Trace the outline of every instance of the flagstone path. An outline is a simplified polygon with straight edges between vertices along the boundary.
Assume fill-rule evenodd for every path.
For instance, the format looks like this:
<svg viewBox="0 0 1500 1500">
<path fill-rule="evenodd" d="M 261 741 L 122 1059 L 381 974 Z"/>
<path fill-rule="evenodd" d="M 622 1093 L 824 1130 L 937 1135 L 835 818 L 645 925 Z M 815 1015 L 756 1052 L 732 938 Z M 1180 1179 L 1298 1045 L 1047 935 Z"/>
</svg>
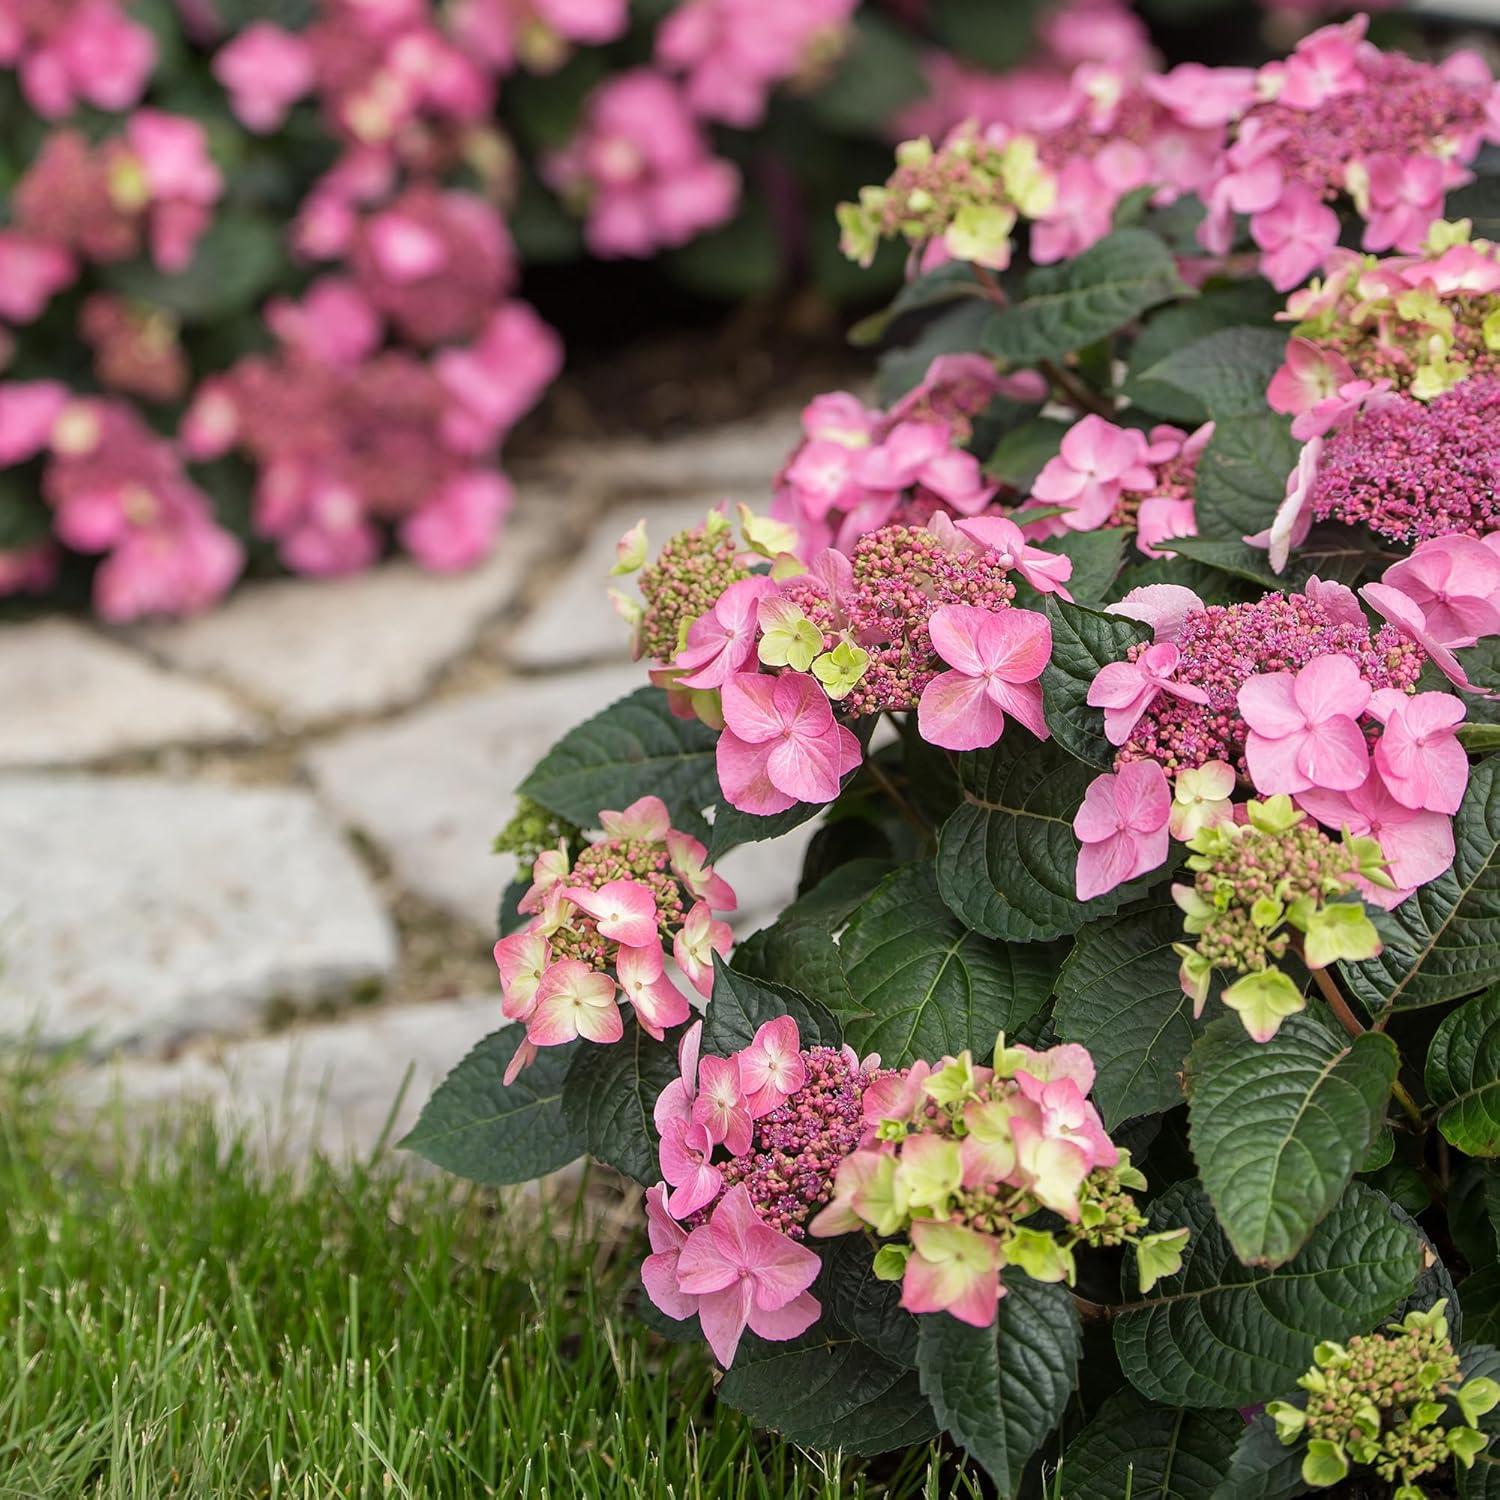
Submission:
<svg viewBox="0 0 1500 1500">
<path fill-rule="evenodd" d="M 26 1035 L 47 1046 L 83 1040 L 77 1097 L 92 1101 L 117 1093 L 129 1110 L 190 1098 L 292 1150 L 363 1151 L 409 1124 L 435 1081 L 500 1020 L 490 949 L 497 899 L 513 868 L 488 850 L 512 808 L 512 787 L 561 733 L 642 681 L 604 592 L 616 537 L 642 514 L 658 542 L 726 496 L 758 503 L 797 433 L 794 410 L 667 442 L 615 441 L 518 474 L 518 505 L 496 557 L 470 575 L 441 579 L 396 562 L 351 581 L 253 583 L 204 620 L 115 631 L 67 618 L 0 628 L 0 1040 Z M 761 925 L 789 895 L 805 834 L 736 851 L 723 867 L 740 892 L 742 933 Z"/>
</svg>

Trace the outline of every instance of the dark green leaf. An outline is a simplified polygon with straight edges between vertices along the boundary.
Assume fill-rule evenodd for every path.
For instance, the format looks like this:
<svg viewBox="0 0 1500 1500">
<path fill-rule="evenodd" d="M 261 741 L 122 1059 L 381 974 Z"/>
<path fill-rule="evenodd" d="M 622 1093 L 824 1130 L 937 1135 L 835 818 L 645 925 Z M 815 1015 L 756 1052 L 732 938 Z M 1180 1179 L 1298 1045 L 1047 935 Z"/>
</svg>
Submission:
<svg viewBox="0 0 1500 1500">
<path fill-rule="evenodd" d="M 1143 381 L 1168 385 L 1202 403 L 1216 421 L 1265 413 L 1267 385 L 1284 359 L 1288 335 L 1280 329 L 1253 327 L 1228 327 L 1171 351 L 1140 374 Z"/>
<path fill-rule="evenodd" d="M 993 71 L 1007 71 L 1025 61 L 1035 47 L 1035 24 L 1039 14 L 1044 11 L 1047 0 L 1010 0 L 1004 5 L 975 4 L 972 0 L 930 0 L 925 17 L 937 39 L 958 56 Z"/>
<path fill-rule="evenodd" d="M 107 283 L 122 295 L 163 309 L 192 324 L 227 319 L 252 307 L 273 283 L 286 262 L 278 227 L 262 216 L 230 208 L 217 216 L 214 223 L 199 241 L 192 262 L 184 271 L 173 274 L 162 272 L 144 260 L 108 268 L 101 273 Z"/>
<path fill-rule="evenodd" d="M 843 1235 L 830 1242 L 824 1254 L 824 1268 L 815 1291 L 840 1324 L 891 1363 L 910 1370 L 917 1365 L 918 1319 L 901 1307 L 902 1283 L 882 1281 L 873 1275 L 873 1249 L 865 1236 Z"/>
<path fill-rule="evenodd" d="M 920 1058 L 931 1061 L 969 1048 L 978 1057 L 988 1057 L 1001 1029 L 1012 1033 L 1041 1009 L 1050 994 L 1059 959 L 1057 949 L 1045 944 L 998 944 L 966 928 L 943 903 L 931 861 L 902 868 L 887 878 L 853 914 L 841 944 L 847 978 L 857 1010 L 845 1020 L 845 1037 L 860 1052 L 877 1051 L 886 1067 L 903 1067 Z"/>
<path fill-rule="evenodd" d="M 1090 532 L 1069 531 L 1049 541 L 1046 549 L 1068 556 L 1073 561 L 1073 571 L 1068 582 L 1068 588 L 1074 599 L 1085 604 L 1095 603 L 1104 599 L 1121 568 L 1125 545 L 1130 534 L 1122 528 L 1105 528 Z"/>
<path fill-rule="evenodd" d="M 657 1138 L 651 1116 L 659 1093 L 678 1073 L 676 1040 L 670 1033 L 664 1042 L 653 1041 L 633 1019 L 627 1019 L 622 1041 L 608 1046 L 581 1042 L 563 1085 L 563 1111 L 569 1126 L 592 1156 L 646 1186 L 659 1180 Z"/>
<path fill-rule="evenodd" d="M 413 1129 L 399 1145 L 464 1178 L 487 1185 L 517 1184 L 533 1180 L 570 1163 L 585 1152 L 584 1144 L 565 1118 L 562 1103 L 563 1082 L 573 1061 L 573 1048 L 544 1048 L 507 1089 L 502 1082 L 504 1072 L 525 1035 L 525 1027 L 511 1024 L 484 1038 L 437 1087 Z"/>
<path fill-rule="evenodd" d="M 1181 1074 L 1190 1048 L 1203 1027 L 1192 1019 L 1192 1000 L 1183 993 L 1178 976 L 1180 962 L 1171 945 L 1183 939 L 1181 911 L 1170 900 L 1083 927 L 1059 976 L 1054 1020 L 1059 1037 L 1088 1046 L 1098 1070 L 1093 1096 L 1109 1129 L 1128 1118 L 1168 1110 L 1182 1102 Z"/>
<path fill-rule="evenodd" d="M 1190 1142 L 1204 1186 L 1238 1258 L 1246 1264 L 1277 1266 L 1291 1259 L 1341 1197 L 1348 1182 L 1363 1163 L 1382 1121 L 1400 1060 L 1395 1045 L 1385 1034 L 1369 1032 L 1353 1040 L 1337 1037 L 1308 1014 L 1289 1016 L 1270 1042 L 1255 1042 L 1234 1014 L 1217 1019 L 1193 1047 L 1188 1066 Z"/>
<path fill-rule="evenodd" d="M 825 1007 L 792 988 L 759 980 L 730 967 L 715 956 L 713 993 L 705 1011 L 701 1047 L 702 1053 L 725 1057 L 750 1045 L 758 1028 L 765 1022 L 788 1014 L 797 1022 L 802 1046 L 838 1046 L 842 1039 L 837 1020 Z"/>
<path fill-rule="evenodd" d="M 1032 271 L 1026 279 L 1023 296 L 1013 306 L 994 312 L 985 336 L 985 351 L 1014 363 L 1056 360 L 1119 329 L 1155 305 L 1186 293 L 1169 250 L 1159 238 L 1141 228 L 1117 230 L 1068 262 Z"/>
<path fill-rule="evenodd" d="M 1455 1470 L 1459 1500 L 1500 1500 L 1500 1407 L 1496 1407 L 1479 1419 L 1479 1427 L 1490 1439 L 1488 1446 L 1477 1455 L 1471 1469 L 1455 1464 Z M 1500 1381 L 1500 1352 L 1489 1341 L 1466 1343 L 1460 1350 L 1463 1376 L 1466 1380 L 1481 1377 Z"/>
<path fill-rule="evenodd" d="M 565 734 L 522 784 L 520 790 L 550 810 L 584 827 L 595 827 L 600 809 L 625 807 L 644 794 L 660 795 L 673 814 L 676 827 L 696 824 L 700 811 L 718 798 L 715 756 L 716 734 L 695 720 L 679 720 L 671 714 L 664 691 L 644 686 Z"/>
<path fill-rule="evenodd" d="M 719 1388 L 719 1398 L 747 1415 L 755 1425 L 773 1429 L 799 1445 L 828 1450 L 841 1447 L 847 1455 L 868 1455 L 925 1442 L 937 1433 L 937 1425 L 920 1389 L 916 1373 L 881 1357 L 874 1349 L 844 1329 L 826 1313 L 820 1323 L 796 1340 L 769 1343 L 747 1334 Z"/>
<path fill-rule="evenodd" d="M 720 798 L 715 805 L 714 817 L 707 845 L 710 860 L 716 861 L 731 850 L 744 844 L 777 838 L 794 830 L 824 811 L 823 805 L 800 802 L 778 814 L 763 816 L 746 813 L 732 807 Z"/>
<path fill-rule="evenodd" d="M 1485 1267 L 1471 1274 L 1460 1283 L 1466 1326 L 1471 1336 L 1491 1343 L 1500 1342 L 1500 1265 Z M 1500 1482 L 1500 1472 L 1494 1477 Z M 1500 1497 L 1500 1488 L 1495 1493 Z"/>
<path fill-rule="evenodd" d="M 1128 1494 L 1132 1500 L 1210 1500 L 1226 1473 L 1245 1423 L 1234 1411 L 1198 1411 L 1155 1405 L 1128 1388 L 1106 1400 L 1089 1424 L 1066 1448 L 1059 1470 L 1057 1500 L 1117 1500 Z"/>
<path fill-rule="evenodd" d="M 1052 741 L 1039 743 L 1014 726 L 993 749 L 958 756 L 965 800 L 941 829 L 936 867 L 940 891 L 949 909 L 970 927 L 1006 942 L 1044 940 L 1077 931 L 1086 921 L 1109 915 L 1142 893 L 1140 885 L 1126 886 L 1084 903 L 1076 899 L 1077 842 L 1070 821 L 1095 773 Z"/>
<path fill-rule="evenodd" d="M 950 262 L 903 285 L 887 308 L 863 319 L 850 330 L 849 341 L 857 347 L 878 343 L 896 320 L 908 314 L 944 305 L 955 300 L 981 298 L 985 295 L 970 266 L 962 262 Z"/>
<path fill-rule="evenodd" d="M 1087 705 L 1087 693 L 1099 670 L 1106 664 L 1124 660 L 1131 646 L 1152 640 L 1152 631 L 1147 625 L 1122 615 L 1105 613 L 1048 596 L 1042 606 L 1052 628 L 1052 655 L 1041 679 L 1047 725 L 1062 746 L 1079 759 L 1101 770 L 1113 769 L 1114 749 L 1103 736 L 1103 710 Z"/>
<path fill-rule="evenodd" d="M 1043 467 L 1058 454 L 1062 439 L 1069 429 L 1069 424 L 1049 417 L 1038 417 L 1022 424 L 1006 433 L 993 450 L 985 466 L 986 473 L 992 478 L 1024 494 L 1029 494 L 1032 484 Z"/>
<path fill-rule="evenodd" d="M 1286 417 L 1266 410 L 1258 415 L 1231 418 L 1216 423 L 1214 434 L 1199 460 L 1196 479 L 1197 519 L 1201 536 L 1234 541 L 1268 528 L 1285 493 L 1286 481 L 1298 463 L 1301 447 L 1290 435 L 1290 420 Z"/>
<path fill-rule="evenodd" d="M 1468 789 L 1454 821 L 1455 862 L 1447 872 L 1425 885 L 1391 913 L 1376 915 L 1376 925 L 1385 943 L 1383 954 L 1366 962 L 1340 966 L 1356 996 L 1374 1012 L 1435 1004 L 1472 994 L 1500 982 L 1500 783 L 1500 757 L 1490 757 L 1472 768 Z"/>
<path fill-rule="evenodd" d="M 1259 1415 L 1243 1431 L 1224 1482 L 1212 1495 L 1211 1500 L 1292 1500 L 1309 1492 L 1301 1476 L 1302 1445 L 1282 1445 L 1271 1418 Z"/>
<path fill-rule="evenodd" d="M 1201 1186 L 1186 1180 L 1165 1191 L 1151 1206 L 1150 1231 L 1186 1226 L 1192 1231 L 1180 1272 L 1159 1282 L 1146 1297 L 1128 1303 L 1113 1324 L 1116 1347 L 1125 1375 L 1140 1392 L 1155 1401 L 1199 1407 L 1245 1406 L 1286 1394 L 1310 1363 L 1315 1343 L 1368 1331 L 1387 1317 L 1415 1282 L 1422 1264 L 1419 1238 L 1391 1216 L 1384 1197 L 1356 1181 L 1290 1264 L 1273 1270 L 1239 1264 Z"/>
<path fill-rule="evenodd" d="M 734 969 L 752 978 L 798 990 L 836 1014 L 848 1013 L 855 1005 L 844 974 L 841 952 L 825 923 L 784 915 L 780 920 L 752 935 L 735 947 L 732 960 Z"/>
<path fill-rule="evenodd" d="M 1065 1285 L 1039 1283 L 1012 1269 L 1006 1272 L 1006 1290 L 994 1326 L 978 1329 L 943 1312 L 919 1318 L 918 1365 L 922 1387 L 941 1425 L 985 1468 L 1003 1495 L 1014 1495 L 1028 1461 L 1056 1426 L 1073 1391 L 1083 1338 L 1070 1292 Z"/>
<path fill-rule="evenodd" d="M 1218 571 L 1249 581 L 1267 589 L 1283 589 L 1288 581 L 1278 576 L 1271 569 L 1265 549 L 1251 547 L 1239 540 L 1191 537 L 1168 539 L 1159 544 L 1162 550 L 1201 563 Z"/>
<path fill-rule="evenodd" d="M 1436 1123 L 1447 1141 L 1473 1157 L 1500 1157 L 1500 990 L 1493 990 L 1459 1007 L 1444 1018 L 1432 1040 L 1426 1061 L 1425 1078 L 1427 1091 L 1437 1110 Z"/>
</svg>

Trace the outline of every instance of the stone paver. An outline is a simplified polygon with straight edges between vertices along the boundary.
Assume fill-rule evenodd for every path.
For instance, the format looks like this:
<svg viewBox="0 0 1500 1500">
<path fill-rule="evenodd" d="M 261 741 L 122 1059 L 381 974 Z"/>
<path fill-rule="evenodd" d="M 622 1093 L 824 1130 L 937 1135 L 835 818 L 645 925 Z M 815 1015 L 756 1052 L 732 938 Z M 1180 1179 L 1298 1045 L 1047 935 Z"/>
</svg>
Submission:
<svg viewBox="0 0 1500 1500">
<path fill-rule="evenodd" d="M 257 734 L 256 721 L 216 687 L 163 671 L 139 654 L 74 622 L 57 618 L 0 628 L 0 768 L 77 765 L 109 757 L 165 746 L 242 741 Z"/>
<path fill-rule="evenodd" d="M 630 631 L 606 596 L 611 583 L 632 597 L 636 596 L 632 578 L 613 579 L 608 575 L 616 560 L 615 547 L 622 533 L 644 516 L 652 552 L 678 531 L 701 522 L 721 496 L 701 493 L 680 500 L 613 507 L 596 523 L 588 539 L 566 571 L 550 583 L 546 595 L 522 625 L 508 635 L 504 648 L 509 661 L 530 670 L 603 660 L 628 660 Z"/>
<path fill-rule="evenodd" d="M 280 729 L 294 731 L 348 715 L 382 712 L 414 701 L 441 669 L 470 647 L 484 623 L 510 603 L 543 548 L 546 532 L 539 508 L 529 507 L 512 520 L 495 555 L 475 571 L 454 575 L 427 574 L 408 562 L 393 562 L 359 576 L 331 580 L 287 579 L 247 586 L 216 612 L 196 620 L 145 628 L 137 637 L 146 648 L 177 667 L 227 683 L 269 709 Z"/>
<path fill-rule="evenodd" d="M 493 928 L 497 901 L 511 864 L 490 854 L 491 840 L 513 813 L 513 788 L 563 732 L 642 684 L 640 667 L 628 664 L 548 679 L 515 680 L 498 689 L 420 710 L 387 725 L 353 731 L 311 750 L 307 764 L 324 799 L 346 823 L 371 837 L 391 863 L 399 884 L 488 932 Z"/>
<path fill-rule="evenodd" d="M 368 1158 L 381 1139 L 392 1145 L 411 1129 L 435 1086 L 481 1038 L 503 1023 L 494 994 L 458 1000 L 352 1013 L 339 1022 L 302 1027 L 269 1037 L 194 1050 L 167 1063 L 128 1059 L 83 1077 L 73 1097 L 85 1109 L 117 1101 L 127 1116 L 143 1116 L 184 1105 L 208 1108 L 223 1131 L 239 1134 L 277 1159 L 296 1160 L 315 1152 L 335 1159 Z"/>
<path fill-rule="evenodd" d="M 673 490 L 715 492 L 715 500 L 730 497 L 763 511 L 770 496 L 773 478 L 802 436 L 799 407 L 788 407 L 773 413 L 668 440 L 629 439 L 585 445 L 562 458 L 618 493 L 633 491 L 647 499 Z"/>
<path fill-rule="evenodd" d="M 0 1034 L 20 1034 L 35 1024 L 44 1043 L 89 1033 L 96 1046 L 158 1043 L 196 1032 L 242 1033 L 258 1028 L 271 1000 L 307 1000 L 392 971 L 397 956 L 394 930 L 364 872 L 307 792 L 174 784 L 142 778 L 10 776 L 0 782 L 0 894 Z"/>
</svg>

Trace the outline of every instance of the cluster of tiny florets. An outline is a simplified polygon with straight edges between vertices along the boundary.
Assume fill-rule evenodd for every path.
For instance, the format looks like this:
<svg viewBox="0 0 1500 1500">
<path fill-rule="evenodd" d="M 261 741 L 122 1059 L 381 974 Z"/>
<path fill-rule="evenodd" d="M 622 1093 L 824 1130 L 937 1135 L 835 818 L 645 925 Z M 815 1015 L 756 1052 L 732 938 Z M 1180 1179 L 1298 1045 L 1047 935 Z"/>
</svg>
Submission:
<svg viewBox="0 0 1500 1500">
<path fill-rule="evenodd" d="M 613 880 L 634 880 L 648 888 L 656 902 L 660 934 L 668 944 L 683 924 L 688 906 L 679 881 L 672 871 L 666 845 L 639 839 L 609 839 L 583 847 L 568 876 L 568 885 L 587 890 L 599 890 Z M 594 919 L 581 910 L 574 910 L 566 926 L 555 930 L 549 938 L 555 959 L 577 958 L 602 972 L 609 969 L 618 945 L 600 936 Z"/>
<path fill-rule="evenodd" d="M 1314 517 L 1368 528 L 1397 542 L 1412 543 L 1449 534 L 1484 535 L 1500 524 L 1500 379 L 1485 376 L 1468 379 L 1426 404 L 1409 396 L 1363 413 L 1357 420 L 1329 436 L 1321 456 L 1312 494 Z"/>
<path fill-rule="evenodd" d="M 1236 706 L 1239 687 L 1255 673 L 1295 672 L 1320 655 L 1341 653 L 1354 661 L 1372 688 L 1413 689 L 1425 659 L 1422 649 L 1387 625 L 1372 634 L 1363 623 L 1334 621 L 1323 607 L 1305 595 L 1269 593 L 1255 603 L 1210 606 L 1190 614 L 1176 640 L 1181 656 L 1175 680 L 1202 688 L 1210 701 L 1201 705 L 1163 694 L 1149 707 L 1116 758 L 1119 764 L 1147 758 L 1159 762 L 1169 775 L 1184 769 L 1195 769 L 1214 759 L 1226 761 L 1243 773 L 1246 726 Z M 1128 659 L 1137 660 L 1147 646 L 1132 646 Z"/>
<path fill-rule="evenodd" d="M 1304 183 L 1328 200 L 1343 192 L 1349 163 L 1389 154 L 1401 158 L 1435 154 L 1443 143 L 1481 131 L 1485 125 L 1485 97 L 1482 91 L 1455 82 L 1434 65 L 1401 55 L 1368 49 L 1358 59 L 1367 87 L 1357 91 L 1336 94 L 1311 111 L 1272 102 L 1254 107 L 1246 117 L 1264 134 L 1283 132 L 1273 152 L 1288 180 Z"/>
<path fill-rule="evenodd" d="M 732 529 L 725 527 L 714 529 L 702 525 L 671 536 L 655 559 L 640 571 L 638 583 L 645 602 L 639 637 L 642 656 L 663 663 L 671 661 L 680 648 L 685 627 L 712 609 L 725 590 L 732 584 L 750 576 L 749 570 L 742 566 Z"/>
<path fill-rule="evenodd" d="M 785 1102 L 755 1122 L 751 1152 L 728 1161 L 723 1168 L 726 1189 L 743 1182 L 762 1221 L 796 1241 L 804 1238 L 806 1219 L 830 1200 L 837 1167 L 858 1145 L 864 1130 L 863 1092 L 881 1073 L 862 1070 L 838 1049 L 821 1046 L 800 1050 L 807 1073 L 802 1087 Z"/>
<path fill-rule="evenodd" d="M 1016 594 L 1008 572 L 992 551 L 954 552 L 929 531 L 903 526 L 887 526 L 860 539 L 853 552 L 854 592 L 845 609 L 852 637 L 871 656 L 866 674 L 845 701 L 845 710 L 854 719 L 883 711 L 914 710 L 927 683 L 945 667 L 932 647 L 928 626 L 934 612 L 945 605 L 971 605 L 994 612 L 1009 606 Z"/>
</svg>

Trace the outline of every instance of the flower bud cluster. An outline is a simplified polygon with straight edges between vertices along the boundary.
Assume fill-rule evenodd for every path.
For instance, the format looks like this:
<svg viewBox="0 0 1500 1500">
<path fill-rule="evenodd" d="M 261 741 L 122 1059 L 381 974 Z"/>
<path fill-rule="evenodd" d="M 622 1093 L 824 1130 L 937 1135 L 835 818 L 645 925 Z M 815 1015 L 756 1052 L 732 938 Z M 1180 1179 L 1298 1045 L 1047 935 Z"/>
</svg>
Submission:
<svg viewBox="0 0 1500 1500">
<path fill-rule="evenodd" d="M 1276 1400 L 1267 1406 L 1283 1445 L 1307 1444 L 1301 1471 L 1306 1484 L 1321 1488 L 1341 1482 L 1355 1465 L 1368 1468 L 1393 1487 L 1393 1500 L 1424 1500 L 1425 1492 L 1414 1482 L 1454 1459 L 1469 1468 L 1489 1440 L 1478 1428 L 1478 1419 L 1500 1403 L 1500 1385 L 1485 1376 L 1464 1380 L 1445 1314 L 1445 1299 L 1426 1311 L 1413 1311 L 1381 1332 L 1317 1345 L 1313 1366 L 1296 1382 L 1308 1394 L 1304 1406 Z"/>
<path fill-rule="evenodd" d="M 999 1037 L 991 1066 L 976 1065 L 968 1051 L 930 1067 L 925 1061 L 876 1081 L 865 1093 L 866 1138 L 838 1169 L 832 1200 L 809 1227 L 819 1237 L 869 1230 L 888 1241 L 875 1256 L 875 1275 L 902 1282 L 902 1306 L 914 1313 L 945 1312 L 981 1328 L 992 1322 L 1004 1289 L 1003 1270 L 1010 1265 L 1041 1281 L 1073 1282 L 1075 1247 L 1135 1244 L 1142 1289 L 1179 1268 L 1187 1230 L 1141 1235 L 1146 1222 L 1130 1193 L 1145 1188 L 1145 1179 L 1110 1139 L 1088 1098 L 1095 1067 L 1086 1049 L 1071 1043 L 1044 1051 L 1008 1045 Z M 1065 1221 L 1058 1230 L 1030 1222 L 1044 1209 Z"/>
</svg>

